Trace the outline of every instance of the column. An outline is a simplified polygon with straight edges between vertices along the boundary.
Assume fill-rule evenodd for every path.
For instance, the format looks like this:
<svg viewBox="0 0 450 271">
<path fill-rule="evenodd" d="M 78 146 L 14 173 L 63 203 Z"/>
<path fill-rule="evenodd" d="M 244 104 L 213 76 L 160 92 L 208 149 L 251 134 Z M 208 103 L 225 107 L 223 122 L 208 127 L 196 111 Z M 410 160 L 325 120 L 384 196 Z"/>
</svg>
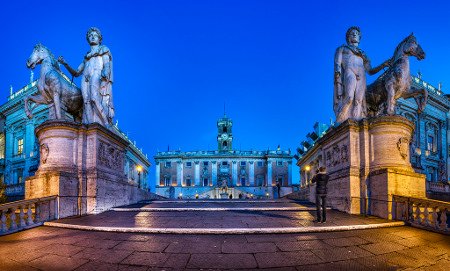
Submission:
<svg viewBox="0 0 450 271">
<path fill-rule="evenodd" d="M 178 185 L 180 187 L 184 185 L 183 174 L 183 162 L 180 160 L 181 161 L 177 161 L 177 187 Z"/>
<path fill-rule="evenodd" d="M 155 169 L 155 185 L 158 186 L 161 184 L 160 175 L 160 163 L 159 161 L 155 161 L 156 168 Z"/>
<path fill-rule="evenodd" d="M 291 186 L 292 184 L 292 160 L 288 161 L 288 186 Z"/>
<path fill-rule="evenodd" d="M 273 161 L 269 160 L 267 162 L 267 179 L 266 177 L 267 182 L 267 186 L 272 186 L 272 162 Z"/>
<path fill-rule="evenodd" d="M 211 161 L 212 165 L 212 184 L 213 186 L 217 186 L 217 162 L 215 161 Z"/>
<path fill-rule="evenodd" d="M 195 161 L 194 164 L 194 170 L 195 186 L 200 186 L 200 168 L 199 161 Z"/>
<path fill-rule="evenodd" d="M 13 181 L 13 176 L 11 168 L 11 164 L 10 160 L 12 159 L 14 152 L 15 145 L 14 144 L 14 140 L 13 131 L 11 127 L 6 125 L 5 130 L 5 162 L 4 179 L 4 183 L 7 184 L 11 184 Z"/>
<path fill-rule="evenodd" d="M 254 168 L 254 161 L 249 161 L 249 186 L 255 186 Z"/>
<path fill-rule="evenodd" d="M 237 161 L 232 161 L 232 185 L 233 187 L 237 185 L 237 176 L 238 178 L 237 169 Z"/>
</svg>

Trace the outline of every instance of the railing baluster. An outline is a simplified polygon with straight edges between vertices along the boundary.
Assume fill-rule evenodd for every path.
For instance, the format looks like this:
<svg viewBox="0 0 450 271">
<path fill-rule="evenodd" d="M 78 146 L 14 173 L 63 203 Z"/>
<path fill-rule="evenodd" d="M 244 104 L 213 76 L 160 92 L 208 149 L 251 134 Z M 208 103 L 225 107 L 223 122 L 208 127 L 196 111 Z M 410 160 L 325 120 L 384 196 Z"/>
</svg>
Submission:
<svg viewBox="0 0 450 271">
<path fill-rule="evenodd" d="M 428 205 L 426 202 L 424 205 L 424 222 L 425 226 L 428 226 L 426 227 L 430 226 L 429 216 Z"/>
<path fill-rule="evenodd" d="M 15 213 L 16 211 L 16 207 L 12 207 L 11 209 L 10 207 L 11 213 L 10 218 L 11 222 L 11 226 L 10 229 L 13 230 L 17 229 L 16 217 Z"/>
<path fill-rule="evenodd" d="M 436 229 L 439 229 L 438 214 L 437 212 L 438 208 L 437 206 L 433 206 L 432 209 L 433 210 L 432 213 L 432 227 Z"/>
<path fill-rule="evenodd" d="M 420 204 L 418 203 L 416 204 L 415 215 L 415 223 L 416 223 L 420 225 L 422 221 L 421 215 Z"/>
<path fill-rule="evenodd" d="M 36 202 L 35 205 L 35 217 L 34 221 L 35 223 L 39 223 L 40 221 L 41 206 L 41 202 Z"/>
<path fill-rule="evenodd" d="M 24 213 L 24 209 L 23 205 L 20 205 L 19 208 L 19 226 L 22 228 L 26 226 L 25 220 L 24 218 L 25 214 Z"/>
<path fill-rule="evenodd" d="M 1 219 L 0 217 L 1 225 L 1 232 L 6 232 L 8 230 L 6 222 L 7 220 L 7 209 L 3 209 L 2 211 L 1 209 Z"/>
<path fill-rule="evenodd" d="M 29 225 L 33 224 L 32 213 L 32 203 L 31 203 L 27 205 L 27 225 Z"/>
<path fill-rule="evenodd" d="M 441 213 L 441 224 L 440 226 L 441 230 L 446 231 L 448 231 L 447 220 L 447 211 L 449 211 L 445 208 L 442 208 Z"/>
<path fill-rule="evenodd" d="M 409 199 L 408 201 L 408 221 L 411 223 L 415 222 L 414 221 L 413 205 L 413 204 Z"/>
</svg>

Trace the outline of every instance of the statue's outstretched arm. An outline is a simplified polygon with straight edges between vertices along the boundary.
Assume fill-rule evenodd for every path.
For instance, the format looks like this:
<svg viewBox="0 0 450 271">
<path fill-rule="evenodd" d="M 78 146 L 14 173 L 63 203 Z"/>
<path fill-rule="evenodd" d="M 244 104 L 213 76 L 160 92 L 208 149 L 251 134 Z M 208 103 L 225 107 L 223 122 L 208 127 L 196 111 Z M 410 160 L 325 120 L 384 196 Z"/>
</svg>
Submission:
<svg viewBox="0 0 450 271">
<path fill-rule="evenodd" d="M 365 68 L 369 75 L 373 75 L 377 73 L 382 69 L 386 67 L 392 66 L 391 65 L 391 59 L 389 59 L 384 62 L 378 66 L 374 68 L 371 67 L 371 64 L 369 58 L 366 57 L 364 62 Z"/>
<path fill-rule="evenodd" d="M 62 55 L 58 58 L 58 62 L 62 64 L 69 72 L 72 76 L 77 77 L 83 72 L 85 66 L 84 61 L 80 64 L 77 70 L 73 69 L 65 60 Z"/>
</svg>

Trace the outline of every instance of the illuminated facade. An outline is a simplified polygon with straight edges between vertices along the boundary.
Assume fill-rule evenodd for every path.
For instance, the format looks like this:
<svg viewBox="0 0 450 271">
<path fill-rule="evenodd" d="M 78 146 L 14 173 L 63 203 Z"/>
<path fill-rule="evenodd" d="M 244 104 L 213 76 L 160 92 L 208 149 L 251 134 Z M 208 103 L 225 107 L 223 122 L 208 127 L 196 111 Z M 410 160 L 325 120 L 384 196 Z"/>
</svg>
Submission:
<svg viewBox="0 0 450 271">
<path fill-rule="evenodd" d="M 33 111 L 33 119 L 28 119 L 25 113 L 24 108 L 23 98 L 27 95 L 37 92 L 36 81 L 30 80 L 31 83 L 14 93 L 11 91 L 6 103 L 0 106 L 0 178 L 6 185 L 6 192 L 9 201 L 18 200 L 24 198 L 24 183 L 26 178 L 33 175 L 38 168 L 39 164 L 39 145 L 34 133 L 35 128 L 42 123 L 48 118 L 48 107 L 43 105 L 36 107 Z M 150 163 L 146 156 L 119 130 L 117 126 L 114 126 L 115 132 L 122 135 L 122 137 L 130 143 L 126 153 L 126 158 L 124 168 L 124 172 L 130 182 L 135 184 L 144 189 L 148 189 L 148 183 L 147 176 Z"/>
<path fill-rule="evenodd" d="M 284 195 L 292 191 L 291 171 L 292 167 L 292 157 L 289 151 L 278 150 L 256 151 L 237 151 L 232 148 L 233 141 L 232 120 L 225 116 L 217 121 L 217 127 L 218 131 L 217 138 L 218 149 L 213 151 L 206 151 L 184 152 L 178 151 L 158 152 L 155 157 L 156 175 L 156 193 L 167 198 L 249 198 L 267 198 L 278 197 L 278 187 L 280 187 L 280 194 Z"/>
</svg>

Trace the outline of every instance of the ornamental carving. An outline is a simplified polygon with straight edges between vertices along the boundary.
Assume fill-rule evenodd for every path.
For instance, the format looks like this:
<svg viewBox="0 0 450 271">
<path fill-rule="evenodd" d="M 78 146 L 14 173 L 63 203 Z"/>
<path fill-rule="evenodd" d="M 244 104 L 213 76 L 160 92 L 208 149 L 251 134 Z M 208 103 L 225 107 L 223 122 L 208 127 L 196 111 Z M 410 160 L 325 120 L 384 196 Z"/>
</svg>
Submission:
<svg viewBox="0 0 450 271">
<path fill-rule="evenodd" d="M 42 143 L 39 148 L 40 152 L 40 162 L 41 164 L 45 164 L 47 160 L 49 153 L 49 149 L 47 144 L 46 143 Z"/>
<path fill-rule="evenodd" d="M 404 160 L 407 159 L 408 155 L 409 145 L 409 139 L 405 137 L 401 137 L 398 141 L 397 143 L 397 147 L 399 151 L 401 156 Z"/>
<path fill-rule="evenodd" d="M 121 151 L 109 144 L 104 142 L 100 142 L 98 149 L 98 157 L 99 165 L 118 170 L 122 168 L 123 154 Z"/>
<path fill-rule="evenodd" d="M 348 162 L 348 147 L 347 145 L 343 145 L 339 146 L 338 144 L 335 145 L 330 148 L 332 149 L 327 151 L 325 155 L 327 168 L 328 167 L 334 167 L 344 163 Z"/>
</svg>

